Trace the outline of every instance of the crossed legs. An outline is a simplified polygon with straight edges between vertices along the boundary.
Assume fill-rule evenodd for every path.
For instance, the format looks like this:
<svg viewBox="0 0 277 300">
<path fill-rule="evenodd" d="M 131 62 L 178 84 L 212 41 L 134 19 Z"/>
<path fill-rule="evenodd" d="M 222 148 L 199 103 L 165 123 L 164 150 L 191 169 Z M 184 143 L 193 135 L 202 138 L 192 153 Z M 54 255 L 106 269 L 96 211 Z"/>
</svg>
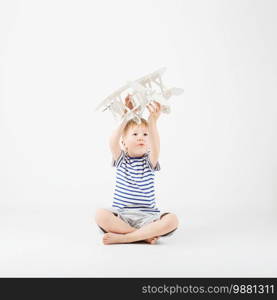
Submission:
<svg viewBox="0 0 277 300">
<path fill-rule="evenodd" d="M 171 231 L 177 228 L 178 224 L 178 220 L 175 214 L 170 213 L 166 215 L 162 218 L 151 223 L 147 224 L 142 227 L 138 229 L 131 226 L 116 216 L 110 211 L 105 209 L 98 209 L 95 216 L 95 220 L 97 224 L 107 232 L 103 237 L 103 244 L 126 243 L 130 243 L 138 241 L 145 241 L 152 244 L 155 243 L 158 237 Z"/>
<path fill-rule="evenodd" d="M 138 229 L 136 228 L 131 226 L 127 223 L 125 222 L 117 216 L 116 216 L 110 211 L 106 209 L 100 209 L 96 210 L 95 220 L 98 225 L 107 232 L 122 234 L 126 234 L 134 231 Z M 142 240 L 147 243 L 153 244 L 157 241 L 158 237 L 152 237 L 150 238 Z M 104 244 L 104 240 L 103 238 L 103 242 Z"/>
</svg>

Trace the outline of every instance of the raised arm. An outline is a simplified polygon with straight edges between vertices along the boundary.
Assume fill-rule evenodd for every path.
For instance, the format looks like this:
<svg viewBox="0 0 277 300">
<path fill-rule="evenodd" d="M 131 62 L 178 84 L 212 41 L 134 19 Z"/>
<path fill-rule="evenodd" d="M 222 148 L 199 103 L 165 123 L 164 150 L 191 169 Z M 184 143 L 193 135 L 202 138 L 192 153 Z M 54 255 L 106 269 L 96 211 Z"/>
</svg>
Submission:
<svg viewBox="0 0 277 300">
<path fill-rule="evenodd" d="M 110 138 L 109 143 L 110 149 L 112 153 L 113 159 L 116 160 L 119 158 L 121 152 L 120 143 L 120 137 L 122 136 L 123 132 L 124 129 L 128 121 L 124 120 L 120 123 L 120 124 L 113 132 Z M 133 106 L 130 99 L 130 95 L 128 94 L 125 99 L 125 106 L 126 106 L 131 109 L 133 108 Z M 125 114 L 127 111 L 128 110 L 125 110 Z"/>
<path fill-rule="evenodd" d="M 150 145 L 150 153 L 149 158 L 153 167 L 154 169 L 159 159 L 160 149 L 160 139 L 157 126 L 157 119 L 159 118 L 161 111 L 161 105 L 157 102 L 154 103 L 156 104 L 151 104 L 147 106 L 148 109 L 150 113 L 148 120 L 149 139 Z"/>
<path fill-rule="evenodd" d="M 119 158 L 121 152 L 120 143 L 120 137 L 122 136 L 123 132 L 124 129 L 127 123 L 126 119 L 125 121 L 124 119 L 117 128 L 113 131 L 111 136 L 110 137 L 109 141 L 110 151 L 111 149 L 113 159 L 116 160 Z"/>
<path fill-rule="evenodd" d="M 157 126 L 157 122 L 155 121 L 150 121 L 149 123 L 148 121 L 150 146 L 150 151 L 149 158 L 153 167 L 154 169 L 159 159 L 160 149 L 160 140 L 158 131 Z"/>
</svg>

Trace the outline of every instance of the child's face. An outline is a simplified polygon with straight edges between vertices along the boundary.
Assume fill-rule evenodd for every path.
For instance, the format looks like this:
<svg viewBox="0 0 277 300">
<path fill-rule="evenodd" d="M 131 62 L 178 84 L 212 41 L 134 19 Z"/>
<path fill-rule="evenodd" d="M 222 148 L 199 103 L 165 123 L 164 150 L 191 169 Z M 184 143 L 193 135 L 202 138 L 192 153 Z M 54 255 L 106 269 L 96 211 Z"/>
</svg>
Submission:
<svg viewBox="0 0 277 300">
<path fill-rule="evenodd" d="M 144 125 L 136 125 L 129 128 L 128 129 L 126 133 L 125 137 L 123 137 L 123 140 L 125 144 L 125 148 L 128 152 L 129 155 L 134 157 L 136 156 L 140 156 L 144 155 L 147 151 L 149 146 L 149 133 L 148 128 Z"/>
</svg>

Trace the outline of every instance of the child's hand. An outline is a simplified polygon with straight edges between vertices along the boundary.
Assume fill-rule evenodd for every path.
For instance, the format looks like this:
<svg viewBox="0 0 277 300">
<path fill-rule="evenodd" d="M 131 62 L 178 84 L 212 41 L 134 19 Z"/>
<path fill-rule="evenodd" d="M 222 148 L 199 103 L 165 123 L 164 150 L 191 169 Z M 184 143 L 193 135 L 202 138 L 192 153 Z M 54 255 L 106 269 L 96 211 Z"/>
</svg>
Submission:
<svg viewBox="0 0 277 300">
<path fill-rule="evenodd" d="M 134 106 L 131 100 L 132 98 L 133 97 L 129 94 L 128 94 L 125 99 L 125 106 L 129 108 L 131 111 L 134 107 Z M 139 108 L 137 108 L 133 111 L 135 112 L 138 112 Z M 125 109 L 124 113 L 128 112 L 127 111 L 127 109 Z"/>
<path fill-rule="evenodd" d="M 154 101 L 154 103 L 152 102 L 146 106 L 150 114 L 148 118 L 148 121 L 156 121 L 159 117 L 161 113 L 161 104 L 158 102 Z"/>
<path fill-rule="evenodd" d="M 131 111 L 133 109 L 133 105 L 131 100 L 131 96 L 132 95 L 128 94 L 125 99 L 125 106 L 128 107 Z M 125 112 L 127 111 L 126 109 Z"/>
</svg>

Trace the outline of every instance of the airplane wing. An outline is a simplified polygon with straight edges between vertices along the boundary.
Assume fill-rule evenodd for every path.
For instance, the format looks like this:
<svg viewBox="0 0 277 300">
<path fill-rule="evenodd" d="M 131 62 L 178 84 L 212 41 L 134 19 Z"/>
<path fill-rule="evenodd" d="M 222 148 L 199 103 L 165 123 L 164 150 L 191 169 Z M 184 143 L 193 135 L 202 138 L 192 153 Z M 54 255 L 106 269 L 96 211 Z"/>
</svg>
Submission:
<svg viewBox="0 0 277 300">
<path fill-rule="evenodd" d="M 103 100 L 101 102 L 96 108 L 95 111 L 99 110 L 101 107 L 105 107 L 109 105 L 117 98 L 121 98 L 120 96 L 122 92 L 128 88 L 128 86 L 127 84 L 125 85 L 124 86 L 120 88 L 115 91 L 110 95 Z"/>
</svg>

